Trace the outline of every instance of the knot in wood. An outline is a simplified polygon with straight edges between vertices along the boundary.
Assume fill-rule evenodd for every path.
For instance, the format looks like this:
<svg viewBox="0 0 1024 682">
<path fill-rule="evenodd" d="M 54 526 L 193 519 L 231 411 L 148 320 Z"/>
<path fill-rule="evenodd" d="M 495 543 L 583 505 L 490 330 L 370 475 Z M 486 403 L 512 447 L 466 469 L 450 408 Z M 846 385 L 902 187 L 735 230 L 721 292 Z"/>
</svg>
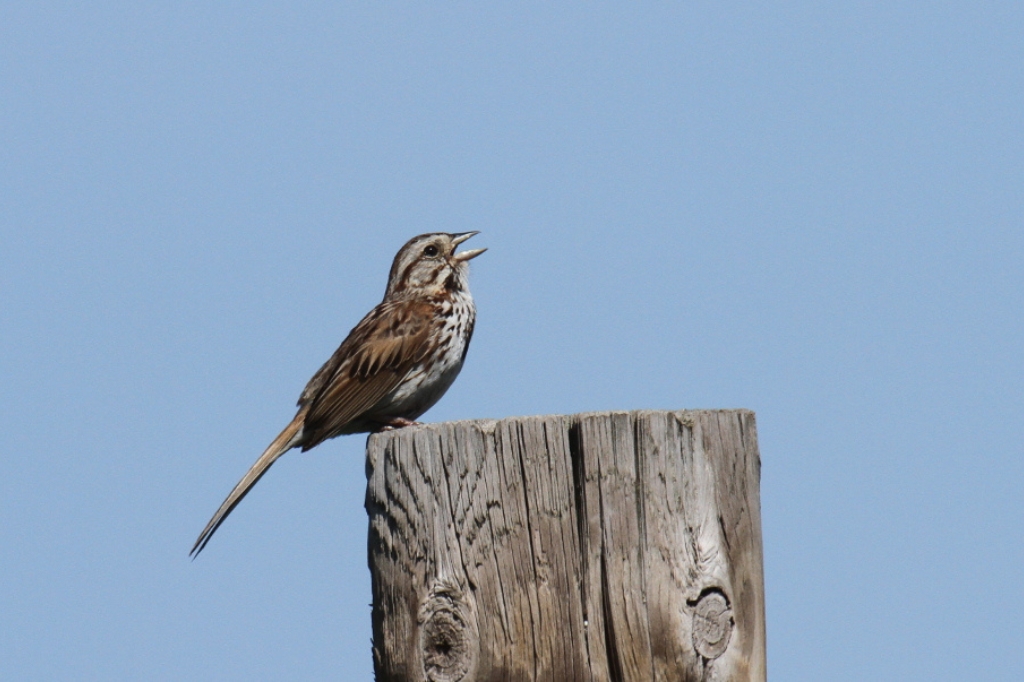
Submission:
<svg viewBox="0 0 1024 682">
<path fill-rule="evenodd" d="M 440 584 L 435 586 L 419 613 L 421 652 L 425 677 L 431 682 L 457 682 L 465 678 L 472 667 L 475 648 L 475 634 L 468 606 L 457 587 Z"/>
<path fill-rule="evenodd" d="M 722 655 L 728 646 L 734 622 L 728 600 L 723 592 L 715 587 L 704 591 L 696 603 L 692 617 L 692 637 L 695 650 L 706 659 L 713 659 Z"/>
</svg>

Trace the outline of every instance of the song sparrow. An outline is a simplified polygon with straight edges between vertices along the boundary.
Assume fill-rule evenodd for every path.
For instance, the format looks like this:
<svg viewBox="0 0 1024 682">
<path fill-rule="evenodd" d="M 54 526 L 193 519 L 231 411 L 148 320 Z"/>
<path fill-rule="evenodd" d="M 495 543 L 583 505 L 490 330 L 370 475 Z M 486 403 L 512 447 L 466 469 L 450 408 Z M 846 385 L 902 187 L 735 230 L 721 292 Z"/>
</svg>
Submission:
<svg viewBox="0 0 1024 682">
<path fill-rule="evenodd" d="M 201 552 L 221 523 L 274 462 L 291 448 L 311 449 L 323 441 L 340 435 L 409 426 L 441 398 L 461 370 L 475 324 L 475 307 L 468 288 L 468 261 L 487 249 L 477 249 L 455 253 L 455 248 L 479 232 L 456 234 L 434 233 L 417 236 L 405 244 L 393 260 L 384 299 L 359 322 L 331 357 L 310 380 L 299 398 L 297 415 L 272 442 L 222 503 L 198 538 L 189 555 L 195 557 Z"/>
</svg>

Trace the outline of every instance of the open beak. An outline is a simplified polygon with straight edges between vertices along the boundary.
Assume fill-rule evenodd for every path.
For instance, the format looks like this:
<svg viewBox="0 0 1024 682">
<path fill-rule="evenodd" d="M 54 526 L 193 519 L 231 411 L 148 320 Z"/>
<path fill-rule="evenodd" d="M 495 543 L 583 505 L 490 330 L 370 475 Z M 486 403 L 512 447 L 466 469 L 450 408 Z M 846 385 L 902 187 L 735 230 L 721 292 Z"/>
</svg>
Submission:
<svg viewBox="0 0 1024 682">
<path fill-rule="evenodd" d="M 488 249 L 485 248 L 469 250 L 458 253 L 451 257 L 456 261 L 467 261 L 481 254 Z M 453 235 L 452 243 L 454 248 L 480 232 L 478 231 L 472 231 Z"/>
</svg>

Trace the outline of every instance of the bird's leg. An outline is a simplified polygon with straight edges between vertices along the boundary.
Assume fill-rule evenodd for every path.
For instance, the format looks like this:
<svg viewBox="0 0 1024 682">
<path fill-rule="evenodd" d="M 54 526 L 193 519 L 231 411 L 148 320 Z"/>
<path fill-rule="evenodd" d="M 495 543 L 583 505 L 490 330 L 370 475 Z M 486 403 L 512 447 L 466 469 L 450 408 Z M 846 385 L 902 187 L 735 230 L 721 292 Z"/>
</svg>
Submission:
<svg viewBox="0 0 1024 682">
<path fill-rule="evenodd" d="M 421 422 L 410 420 L 400 417 L 391 417 L 384 420 L 377 421 L 378 425 L 377 431 L 388 431 L 400 428 L 411 426 L 421 425 Z"/>
</svg>

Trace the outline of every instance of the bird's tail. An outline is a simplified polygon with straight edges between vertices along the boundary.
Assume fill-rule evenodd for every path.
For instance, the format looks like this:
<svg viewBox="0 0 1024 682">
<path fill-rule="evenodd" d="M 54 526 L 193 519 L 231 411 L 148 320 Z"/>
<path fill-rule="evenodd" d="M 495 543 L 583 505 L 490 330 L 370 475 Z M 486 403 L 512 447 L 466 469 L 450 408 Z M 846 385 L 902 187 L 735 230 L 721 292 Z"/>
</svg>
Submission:
<svg viewBox="0 0 1024 682">
<path fill-rule="evenodd" d="M 241 500 L 279 457 L 296 445 L 301 433 L 306 410 L 302 409 L 296 416 L 273 441 L 247 472 L 230 493 L 202 531 L 189 554 L 193 559 L 201 552 L 218 528 Z"/>
</svg>

